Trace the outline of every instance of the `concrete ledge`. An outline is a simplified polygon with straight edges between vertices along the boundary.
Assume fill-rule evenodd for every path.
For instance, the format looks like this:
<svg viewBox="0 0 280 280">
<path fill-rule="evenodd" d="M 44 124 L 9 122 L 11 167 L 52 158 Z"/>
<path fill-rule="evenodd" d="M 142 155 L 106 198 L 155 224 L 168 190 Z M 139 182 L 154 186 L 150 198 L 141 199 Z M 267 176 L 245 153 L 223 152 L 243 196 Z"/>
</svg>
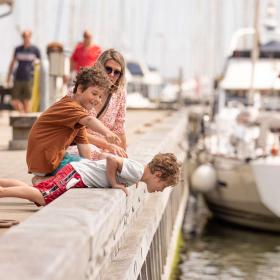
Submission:
<svg viewBox="0 0 280 280">
<path fill-rule="evenodd" d="M 184 216 L 184 211 L 188 195 L 189 194 L 188 189 L 182 186 L 181 190 L 175 189 L 169 189 L 162 193 L 148 194 L 148 198 L 132 227 L 127 230 L 125 241 L 119 249 L 118 253 L 111 261 L 110 265 L 101 278 L 102 280 L 137 279 L 147 255 L 156 232 L 166 209 L 168 203 L 170 203 L 170 199 L 174 192 L 180 193 L 181 201 L 176 201 L 178 204 L 181 211 L 178 216 L 178 220 L 175 226 L 177 235 Z M 168 279 L 170 268 L 166 267 L 165 279 Z M 170 237 L 172 248 L 173 249 L 173 244 L 175 241 Z M 172 255 L 171 250 L 168 254 Z M 182 151 L 181 156 L 184 157 Z M 171 266 L 171 262 L 167 264 Z"/>
<path fill-rule="evenodd" d="M 41 113 L 28 113 L 17 116 L 10 116 L 10 126 L 15 127 L 20 127 L 22 128 L 27 127 L 25 128 L 30 128 L 37 119 L 40 114 Z"/>
<path fill-rule="evenodd" d="M 13 135 L 12 134 L 12 139 L 9 143 L 9 150 L 23 150 L 27 148 L 27 141 L 29 133 L 30 130 L 34 123 L 37 119 L 40 114 L 41 113 L 27 113 L 19 116 L 10 116 L 10 126 L 12 127 L 12 131 Z"/>
<path fill-rule="evenodd" d="M 136 279 L 146 258 L 149 247 L 171 194 L 171 189 L 159 194 L 152 194 L 144 195 L 147 189 L 141 183 L 138 188 L 130 187 L 128 199 L 120 190 L 104 189 L 72 189 L 58 199 L 35 214 L 21 224 L 8 231 L 0 240 L 0 269 L 3 279 L 19 279 L 23 280 L 38 279 L 43 280 L 74 279 Z M 144 163 L 150 160 L 156 152 L 174 152 L 183 161 L 186 155 L 184 145 L 186 138 L 187 119 L 185 111 L 175 112 L 161 122 L 156 125 L 153 131 L 143 135 L 138 142 L 128 149 L 129 156 Z M 108 278 L 109 267 L 114 267 L 115 262 L 123 278 Z M 124 246 L 129 248 L 131 244 L 136 242 L 131 255 L 123 250 Z M 122 265 L 118 262 L 123 259 Z"/>
</svg>

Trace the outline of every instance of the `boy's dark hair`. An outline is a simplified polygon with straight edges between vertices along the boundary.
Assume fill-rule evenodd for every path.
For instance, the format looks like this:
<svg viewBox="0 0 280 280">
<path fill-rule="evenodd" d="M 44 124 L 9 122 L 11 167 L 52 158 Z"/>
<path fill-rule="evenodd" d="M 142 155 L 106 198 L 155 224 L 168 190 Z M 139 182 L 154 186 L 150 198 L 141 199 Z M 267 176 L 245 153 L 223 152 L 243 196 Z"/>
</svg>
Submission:
<svg viewBox="0 0 280 280">
<path fill-rule="evenodd" d="M 179 179 L 180 171 L 181 164 L 177 161 L 177 159 L 174 154 L 170 153 L 160 153 L 156 155 L 155 155 L 151 162 L 148 163 L 148 167 L 153 175 L 157 170 L 161 172 L 160 178 L 161 180 L 165 180 L 171 185 L 176 185 Z"/>
<path fill-rule="evenodd" d="M 96 65 L 94 66 L 81 68 L 76 77 L 75 81 L 75 85 L 73 91 L 74 95 L 77 91 L 78 86 L 80 86 L 82 90 L 82 92 L 86 90 L 87 88 L 91 86 L 95 86 L 109 90 L 112 85 L 111 81 L 109 80 L 108 76 L 100 66 Z"/>
</svg>

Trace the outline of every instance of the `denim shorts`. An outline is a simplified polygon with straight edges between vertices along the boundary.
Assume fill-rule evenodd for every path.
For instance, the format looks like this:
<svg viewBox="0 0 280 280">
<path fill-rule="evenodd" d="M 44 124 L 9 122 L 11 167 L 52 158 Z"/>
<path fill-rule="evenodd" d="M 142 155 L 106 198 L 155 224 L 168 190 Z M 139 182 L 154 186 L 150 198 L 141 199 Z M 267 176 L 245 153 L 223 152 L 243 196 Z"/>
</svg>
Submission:
<svg viewBox="0 0 280 280">
<path fill-rule="evenodd" d="M 47 175 L 51 176 L 55 175 L 59 170 L 67 164 L 71 162 L 76 162 L 81 160 L 83 158 L 81 157 L 76 155 L 68 154 L 70 153 L 65 153 L 64 157 L 57 168 L 49 174 Z"/>
</svg>

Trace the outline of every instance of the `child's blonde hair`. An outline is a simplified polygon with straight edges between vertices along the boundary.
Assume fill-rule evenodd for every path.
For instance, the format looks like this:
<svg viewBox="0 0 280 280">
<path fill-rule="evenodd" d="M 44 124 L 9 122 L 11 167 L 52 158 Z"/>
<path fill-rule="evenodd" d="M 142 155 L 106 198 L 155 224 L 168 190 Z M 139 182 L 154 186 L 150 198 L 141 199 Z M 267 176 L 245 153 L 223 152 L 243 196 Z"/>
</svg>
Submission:
<svg viewBox="0 0 280 280">
<path fill-rule="evenodd" d="M 103 68 L 98 65 L 93 65 L 95 66 L 81 68 L 76 77 L 75 81 L 75 85 L 73 91 L 74 95 L 77 91 L 78 86 L 80 86 L 82 90 L 82 92 L 91 86 L 95 86 L 100 87 L 100 88 L 109 90 L 111 88 L 112 84 L 112 83 L 108 77 L 108 75 L 104 72 Z"/>
<path fill-rule="evenodd" d="M 181 164 L 177 161 L 177 159 L 174 154 L 170 153 L 160 153 L 156 155 L 155 155 L 153 159 L 148 163 L 148 167 L 153 175 L 156 171 L 160 171 L 161 175 L 159 177 L 161 180 L 169 182 L 167 183 L 172 186 L 177 184 L 179 179 L 180 171 Z"/>
</svg>

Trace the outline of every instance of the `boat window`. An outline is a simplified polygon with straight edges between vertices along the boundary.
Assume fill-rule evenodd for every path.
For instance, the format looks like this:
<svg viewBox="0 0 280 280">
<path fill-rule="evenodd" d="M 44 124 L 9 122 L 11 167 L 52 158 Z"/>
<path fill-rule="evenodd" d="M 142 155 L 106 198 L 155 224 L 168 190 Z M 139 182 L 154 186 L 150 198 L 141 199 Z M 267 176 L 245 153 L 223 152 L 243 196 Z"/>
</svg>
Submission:
<svg viewBox="0 0 280 280">
<path fill-rule="evenodd" d="M 135 76 L 142 76 L 143 78 L 144 74 L 139 64 L 137 63 L 131 62 L 127 62 L 127 67 L 130 73 Z"/>
<path fill-rule="evenodd" d="M 280 42 L 276 41 L 271 41 L 267 43 L 259 46 L 259 58 L 280 58 Z M 251 58 L 252 53 L 250 49 L 237 49 L 233 51 L 232 56 L 232 57 L 237 58 Z"/>
<path fill-rule="evenodd" d="M 250 58 L 251 56 L 251 51 L 249 50 L 235 50 L 233 53 L 232 57 L 237 58 Z"/>
<path fill-rule="evenodd" d="M 265 94 L 262 94 L 261 103 L 262 108 L 263 110 L 272 111 L 270 110 L 276 111 L 280 110 L 280 92 L 278 91 L 276 92 L 269 92 Z"/>
<path fill-rule="evenodd" d="M 248 94 L 247 94 L 243 91 L 227 91 L 226 94 L 226 106 L 233 106 L 234 108 L 234 104 L 241 104 L 245 106 L 248 106 Z"/>
<path fill-rule="evenodd" d="M 146 84 L 142 84 L 141 88 L 141 92 L 144 97 L 148 97 L 149 96 L 149 92 L 148 87 Z"/>
</svg>

